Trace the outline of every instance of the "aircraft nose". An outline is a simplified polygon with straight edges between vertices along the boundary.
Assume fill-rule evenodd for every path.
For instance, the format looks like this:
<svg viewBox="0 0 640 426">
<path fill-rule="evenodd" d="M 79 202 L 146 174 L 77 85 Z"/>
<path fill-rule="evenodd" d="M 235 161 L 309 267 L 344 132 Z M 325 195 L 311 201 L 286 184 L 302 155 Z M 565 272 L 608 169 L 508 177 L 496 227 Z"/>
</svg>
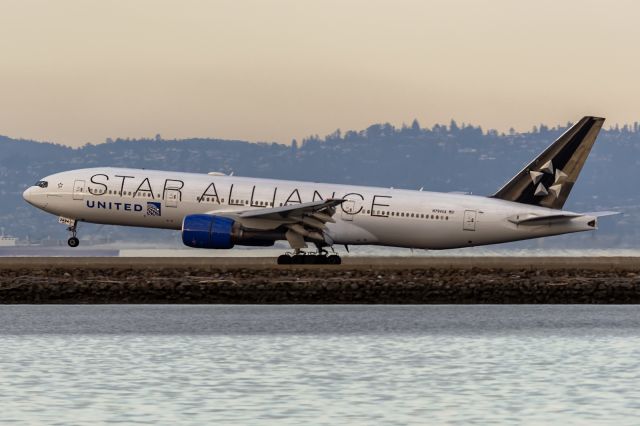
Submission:
<svg viewBox="0 0 640 426">
<path fill-rule="evenodd" d="M 23 199 L 29 203 L 32 204 L 33 194 L 33 187 L 28 187 L 23 193 Z"/>
</svg>

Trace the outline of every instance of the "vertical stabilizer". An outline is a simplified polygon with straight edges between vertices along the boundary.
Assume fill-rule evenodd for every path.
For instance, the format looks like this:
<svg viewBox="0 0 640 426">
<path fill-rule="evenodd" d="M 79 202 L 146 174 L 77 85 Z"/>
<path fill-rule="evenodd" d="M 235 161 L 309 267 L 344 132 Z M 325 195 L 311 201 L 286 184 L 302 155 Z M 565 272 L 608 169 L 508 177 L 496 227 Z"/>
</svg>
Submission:
<svg viewBox="0 0 640 426">
<path fill-rule="evenodd" d="M 543 152 L 500 189 L 492 197 L 526 204 L 542 206 L 561 210 L 588 156 L 598 134 L 604 122 L 604 118 L 586 116 L 568 130 Z"/>
</svg>

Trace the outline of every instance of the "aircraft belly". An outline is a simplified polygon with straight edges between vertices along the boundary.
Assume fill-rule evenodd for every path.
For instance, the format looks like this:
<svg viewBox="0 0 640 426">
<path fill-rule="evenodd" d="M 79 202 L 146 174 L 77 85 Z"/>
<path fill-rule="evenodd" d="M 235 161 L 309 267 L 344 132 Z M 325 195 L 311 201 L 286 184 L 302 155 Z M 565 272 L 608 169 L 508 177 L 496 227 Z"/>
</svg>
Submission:
<svg viewBox="0 0 640 426">
<path fill-rule="evenodd" d="M 461 227 L 457 227 L 453 222 L 429 222 L 423 219 L 405 219 L 396 220 L 389 218 L 366 217 L 356 222 L 340 222 L 329 227 L 332 236 L 337 244 L 368 244 L 427 249 L 434 249 L 465 246 L 464 234 L 462 235 Z"/>
</svg>

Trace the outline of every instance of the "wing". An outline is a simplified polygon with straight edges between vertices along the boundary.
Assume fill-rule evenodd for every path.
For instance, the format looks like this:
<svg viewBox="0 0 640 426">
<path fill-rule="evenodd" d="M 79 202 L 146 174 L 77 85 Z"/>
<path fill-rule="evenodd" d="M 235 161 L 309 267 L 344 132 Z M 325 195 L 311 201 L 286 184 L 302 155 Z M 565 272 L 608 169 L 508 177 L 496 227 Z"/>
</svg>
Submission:
<svg viewBox="0 0 640 426">
<path fill-rule="evenodd" d="M 305 238 L 315 242 L 331 244 L 333 243 L 325 232 L 327 223 L 335 222 L 332 216 L 336 213 L 336 206 L 343 203 L 344 199 L 333 199 L 322 200 L 306 203 L 288 205 L 279 207 L 230 212 L 219 212 L 214 214 L 232 218 L 247 228 L 259 230 L 272 230 L 282 227 L 286 228 L 286 238 L 293 249 L 306 247 Z"/>
</svg>

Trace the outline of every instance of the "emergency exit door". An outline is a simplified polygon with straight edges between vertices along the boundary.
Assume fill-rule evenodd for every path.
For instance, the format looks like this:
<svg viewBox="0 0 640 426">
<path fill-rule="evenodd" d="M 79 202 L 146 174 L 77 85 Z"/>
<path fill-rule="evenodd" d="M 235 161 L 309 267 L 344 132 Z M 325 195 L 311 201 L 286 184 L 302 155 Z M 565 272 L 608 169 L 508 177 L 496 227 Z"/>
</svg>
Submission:
<svg viewBox="0 0 640 426">
<path fill-rule="evenodd" d="M 477 211 L 473 210 L 466 210 L 464 213 L 463 226 L 463 230 L 470 231 L 475 231 L 476 229 L 476 225 Z"/>
<path fill-rule="evenodd" d="M 73 194 L 72 196 L 73 200 L 80 200 L 84 199 L 85 191 L 85 180 L 75 180 L 74 183 L 73 190 Z"/>
<path fill-rule="evenodd" d="M 177 190 L 167 190 L 165 194 L 165 206 L 168 207 L 177 207 L 180 195 L 180 192 Z"/>
<path fill-rule="evenodd" d="M 342 203 L 340 207 L 342 210 L 342 214 L 341 216 L 343 220 L 349 221 L 353 221 L 353 217 L 355 213 L 355 201 L 353 200 L 347 200 Z"/>
</svg>

